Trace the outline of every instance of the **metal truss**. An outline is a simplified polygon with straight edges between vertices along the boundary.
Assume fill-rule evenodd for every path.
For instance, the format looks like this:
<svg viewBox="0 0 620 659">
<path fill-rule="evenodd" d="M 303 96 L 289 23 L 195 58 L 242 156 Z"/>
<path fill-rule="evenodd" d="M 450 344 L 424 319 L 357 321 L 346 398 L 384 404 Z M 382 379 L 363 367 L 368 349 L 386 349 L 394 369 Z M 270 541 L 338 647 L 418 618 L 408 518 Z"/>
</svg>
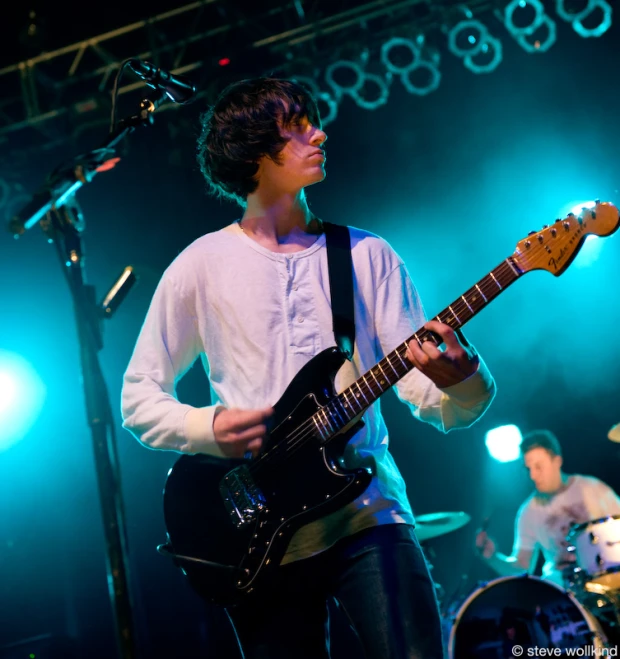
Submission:
<svg viewBox="0 0 620 659">
<path fill-rule="evenodd" d="M 381 35 L 414 26 L 418 29 L 441 24 L 449 14 L 460 11 L 453 0 L 434 2 L 422 0 L 262 0 L 256 3 L 237 0 L 198 0 L 183 6 L 1 69 L 0 82 L 3 92 L 0 102 L 0 146 L 5 158 L 19 152 L 49 149 L 75 139 L 86 126 L 104 124 L 108 120 L 113 82 L 120 63 L 130 57 L 146 59 L 177 74 L 190 74 L 201 90 L 201 96 L 211 99 L 227 80 L 266 72 L 311 74 L 346 48 L 363 47 Z M 476 13 L 497 6 L 497 1 L 475 0 L 466 6 Z M 118 90 L 121 95 L 143 87 L 144 82 L 127 83 Z M 223 57 L 230 60 L 228 67 L 218 64 Z"/>
</svg>

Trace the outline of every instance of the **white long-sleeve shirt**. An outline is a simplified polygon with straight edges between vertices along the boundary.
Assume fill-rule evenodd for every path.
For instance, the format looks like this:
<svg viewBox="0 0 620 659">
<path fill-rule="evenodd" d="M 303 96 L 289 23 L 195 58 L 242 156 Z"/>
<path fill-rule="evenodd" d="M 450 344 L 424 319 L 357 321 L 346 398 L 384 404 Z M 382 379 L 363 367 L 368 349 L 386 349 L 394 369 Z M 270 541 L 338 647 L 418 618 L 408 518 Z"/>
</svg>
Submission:
<svg viewBox="0 0 620 659">
<path fill-rule="evenodd" d="M 216 407 L 256 409 L 274 405 L 298 371 L 317 353 L 336 344 L 333 329 L 325 238 L 323 233 L 310 248 L 290 254 L 274 253 L 248 237 L 236 223 L 197 239 L 174 260 L 159 282 L 125 376 L 122 397 L 123 425 L 149 448 L 222 456 L 214 439 L 213 420 Z M 354 276 L 356 338 L 353 361 L 345 361 L 336 378 L 336 391 L 342 391 L 419 329 L 425 322 L 423 308 L 402 261 L 385 241 L 370 233 L 350 227 Z M 334 544 L 338 539 L 374 525 L 395 522 L 414 523 L 403 479 L 388 450 L 388 435 L 378 400 L 365 412 L 363 429 L 349 442 L 344 458 L 348 467 L 369 463 L 375 468 L 372 483 L 361 497 L 341 510 L 301 528 L 292 539 L 283 563 L 308 557 Z M 473 424 L 484 412 L 494 396 L 495 384 L 481 359 L 478 371 L 465 381 L 441 390 L 415 368 L 396 385 L 397 395 L 410 406 L 414 416 L 444 431 Z M 179 402 L 175 396 L 175 384 L 200 356 L 211 385 L 211 406 L 196 408 Z"/>
</svg>

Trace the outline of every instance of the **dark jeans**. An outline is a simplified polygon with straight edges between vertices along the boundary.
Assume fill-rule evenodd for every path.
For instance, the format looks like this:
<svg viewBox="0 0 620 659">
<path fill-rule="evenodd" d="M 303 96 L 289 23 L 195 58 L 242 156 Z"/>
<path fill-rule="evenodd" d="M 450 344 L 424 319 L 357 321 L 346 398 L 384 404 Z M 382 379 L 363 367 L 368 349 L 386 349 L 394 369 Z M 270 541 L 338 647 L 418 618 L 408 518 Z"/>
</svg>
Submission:
<svg viewBox="0 0 620 659">
<path fill-rule="evenodd" d="M 391 524 L 368 529 L 343 540 L 319 555 L 283 566 L 270 590 L 227 612 L 233 624 L 245 659 L 330 659 L 327 601 L 332 596 L 346 615 L 361 642 L 366 659 L 443 659 L 441 626 L 434 586 L 424 556 L 411 526 L 400 524 Z"/>
</svg>

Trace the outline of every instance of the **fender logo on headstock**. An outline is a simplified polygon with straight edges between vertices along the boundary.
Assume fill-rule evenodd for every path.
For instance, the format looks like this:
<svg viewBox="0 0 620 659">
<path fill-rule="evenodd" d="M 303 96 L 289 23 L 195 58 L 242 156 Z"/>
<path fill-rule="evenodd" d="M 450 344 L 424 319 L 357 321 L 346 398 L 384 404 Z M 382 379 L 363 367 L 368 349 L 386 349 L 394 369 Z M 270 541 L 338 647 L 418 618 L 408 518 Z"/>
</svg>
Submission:
<svg viewBox="0 0 620 659">
<path fill-rule="evenodd" d="M 557 271 L 565 257 L 568 251 L 566 247 L 562 247 L 559 254 L 557 258 L 551 257 L 548 264 L 552 267 Z"/>
<path fill-rule="evenodd" d="M 549 260 L 548 265 L 554 268 L 555 272 L 559 269 L 565 257 L 569 252 L 568 247 L 562 247 L 557 257 L 551 257 Z M 580 220 L 580 226 L 571 237 L 569 241 L 569 245 L 573 245 L 574 241 L 581 239 L 581 235 L 585 228 L 586 222 Z"/>
</svg>

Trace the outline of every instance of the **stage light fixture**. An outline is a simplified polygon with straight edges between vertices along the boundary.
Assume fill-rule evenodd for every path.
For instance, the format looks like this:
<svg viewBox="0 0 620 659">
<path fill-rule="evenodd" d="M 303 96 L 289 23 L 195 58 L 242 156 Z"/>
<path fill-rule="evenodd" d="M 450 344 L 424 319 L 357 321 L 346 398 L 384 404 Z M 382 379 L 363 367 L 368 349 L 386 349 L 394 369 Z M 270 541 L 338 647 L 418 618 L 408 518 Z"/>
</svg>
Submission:
<svg viewBox="0 0 620 659">
<path fill-rule="evenodd" d="M 439 87 L 441 80 L 441 73 L 438 67 L 439 61 L 438 55 L 430 59 L 423 57 L 421 46 L 424 40 L 421 35 L 416 43 L 410 39 L 399 37 L 392 37 L 382 45 L 380 56 L 382 62 L 389 74 L 399 77 L 402 84 L 409 93 L 422 96 L 430 93 Z M 424 71 L 429 73 L 427 84 L 422 85 L 414 83 L 412 75 L 418 71 Z M 409 51 L 408 60 L 404 63 L 398 61 L 398 51 Z"/>
<path fill-rule="evenodd" d="M 503 21 L 505 26 L 508 31 L 525 51 L 530 53 L 545 52 L 555 43 L 557 36 L 557 28 L 556 24 L 545 12 L 545 8 L 540 0 L 513 0 L 505 7 Z M 517 9 L 522 9 L 528 7 L 534 8 L 535 14 L 533 20 L 529 25 L 521 26 L 517 26 L 514 21 L 514 15 Z M 547 38 L 543 40 L 535 38 L 536 33 L 540 32 L 542 29 L 546 29 Z"/>
<path fill-rule="evenodd" d="M 45 399 L 45 386 L 32 365 L 20 355 L 0 349 L 0 452 L 7 449 L 25 436 L 39 416 Z"/>
<path fill-rule="evenodd" d="M 515 461 L 520 457 L 520 448 L 522 441 L 522 435 L 520 429 L 515 425 L 510 424 L 494 428 L 488 431 L 485 436 L 485 444 L 491 457 L 497 461 L 503 463 Z"/>
<path fill-rule="evenodd" d="M 496 69 L 503 59 L 503 47 L 500 40 L 490 36 L 488 36 L 480 51 L 476 56 L 468 55 L 463 58 L 465 66 L 474 73 L 479 74 L 489 73 Z M 491 59 L 485 63 L 477 63 L 475 57 L 485 56 L 490 51 L 492 54 Z"/>
<path fill-rule="evenodd" d="M 349 60 L 338 60 L 328 66 L 325 72 L 325 80 L 339 103 L 344 95 L 350 96 L 360 108 L 371 110 L 376 109 L 388 102 L 389 88 L 387 81 L 378 75 L 365 72 L 362 66 L 357 62 Z M 368 81 L 377 87 L 380 93 L 374 98 L 369 98 L 364 90 Z M 348 75 L 354 74 L 349 84 L 344 84 L 341 78 L 343 74 Z M 336 79 L 336 75 L 340 78 L 340 82 Z"/>
<path fill-rule="evenodd" d="M 386 104 L 389 98 L 389 83 L 381 76 L 374 74 L 365 73 L 363 85 L 357 90 L 350 94 L 358 106 L 364 109 L 373 110 L 381 106 Z M 373 86 L 378 90 L 378 94 L 368 95 L 368 87 L 372 88 Z"/>
<path fill-rule="evenodd" d="M 556 0 L 556 13 L 565 21 L 571 23 L 574 30 L 581 36 L 585 38 L 594 37 L 599 37 L 609 30 L 612 24 L 612 6 L 605 0 L 588 0 L 586 7 L 581 12 L 571 12 L 566 9 L 565 0 Z M 602 18 L 598 25 L 594 27 L 585 27 L 583 23 L 592 13 L 599 9 L 602 11 Z"/>
<path fill-rule="evenodd" d="M 478 74 L 489 73 L 496 69 L 503 59 L 503 50 L 501 42 L 490 34 L 487 28 L 480 20 L 468 18 L 454 25 L 448 32 L 448 49 L 456 56 L 462 59 L 466 67 L 473 72 Z M 480 63 L 473 59 L 479 56 L 484 56 L 489 52 L 493 53 L 491 59 L 485 63 Z M 467 36 L 465 41 L 468 45 L 460 45 L 459 38 L 463 36 Z"/>
<path fill-rule="evenodd" d="M 293 76 L 294 80 L 306 86 L 311 92 L 317 101 L 321 117 L 322 125 L 326 126 L 335 120 L 338 114 L 339 105 L 338 100 L 328 93 L 320 89 L 315 79 L 304 76 Z"/>
</svg>

